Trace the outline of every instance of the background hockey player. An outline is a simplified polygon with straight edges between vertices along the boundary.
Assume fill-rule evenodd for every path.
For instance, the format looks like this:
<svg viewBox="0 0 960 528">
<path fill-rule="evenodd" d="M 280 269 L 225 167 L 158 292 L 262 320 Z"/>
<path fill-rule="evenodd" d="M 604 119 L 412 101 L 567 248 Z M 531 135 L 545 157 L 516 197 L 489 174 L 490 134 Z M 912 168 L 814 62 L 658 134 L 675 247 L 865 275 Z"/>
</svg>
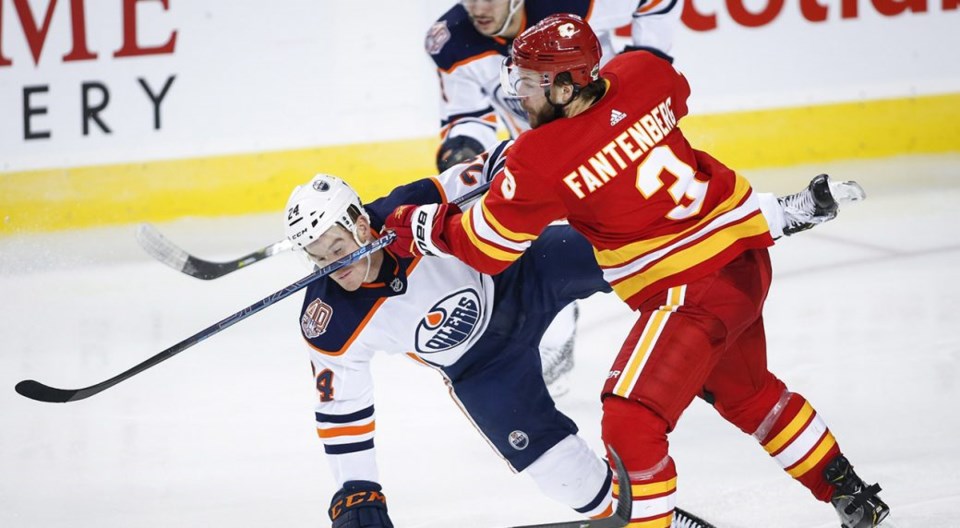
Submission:
<svg viewBox="0 0 960 528">
<path fill-rule="evenodd" d="M 572 14 L 548 17 L 512 42 L 512 64 L 505 64 L 503 90 L 519 97 L 534 129 L 517 138 L 506 163 L 483 200 L 464 213 L 446 205 L 402 206 L 389 217 L 387 227 L 398 232 L 397 251 L 456 256 L 484 273 L 498 273 L 524 254 L 548 223 L 563 217 L 590 241 L 607 282 L 638 316 L 636 323 L 614 361 L 602 392 L 604 442 L 617 450 L 630 473 L 634 502 L 632 526 L 670 526 L 675 500 L 678 473 L 668 452 L 668 434 L 693 398 L 700 394 L 726 419 L 754 438 L 781 466 L 819 500 L 832 502 L 845 527 L 869 527 L 879 525 L 890 511 L 878 496 L 879 486 L 866 486 L 853 470 L 823 420 L 802 395 L 792 392 L 767 369 L 762 309 L 772 276 L 767 248 L 773 243 L 769 224 L 761 214 L 761 206 L 748 181 L 707 154 L 692 148 L 676 125 L 685 114 L 690 85 L 669 63 L 651 52 L 639 51 L 620 54 L 600 71 L 600 43 L 586 22 Z"/>
</svg>

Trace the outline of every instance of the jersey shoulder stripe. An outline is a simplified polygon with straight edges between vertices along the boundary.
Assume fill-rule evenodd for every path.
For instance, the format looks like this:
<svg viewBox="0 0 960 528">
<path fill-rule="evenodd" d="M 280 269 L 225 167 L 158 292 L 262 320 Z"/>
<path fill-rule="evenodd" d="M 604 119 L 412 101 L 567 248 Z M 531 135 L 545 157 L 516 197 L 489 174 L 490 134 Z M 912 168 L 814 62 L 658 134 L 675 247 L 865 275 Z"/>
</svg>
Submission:
<svg viewBox="0 0 960 528">
<path fill-rule="evenodd" d="M 301 333 L 313 349 L 328 355 L 339 355 L 343 353 L 385 298 L 373 295 L 364 295 L 362 291 L 347 293 L 329 277 L 324 277 L 308 287 L 301 311 Z"/>
</svg>

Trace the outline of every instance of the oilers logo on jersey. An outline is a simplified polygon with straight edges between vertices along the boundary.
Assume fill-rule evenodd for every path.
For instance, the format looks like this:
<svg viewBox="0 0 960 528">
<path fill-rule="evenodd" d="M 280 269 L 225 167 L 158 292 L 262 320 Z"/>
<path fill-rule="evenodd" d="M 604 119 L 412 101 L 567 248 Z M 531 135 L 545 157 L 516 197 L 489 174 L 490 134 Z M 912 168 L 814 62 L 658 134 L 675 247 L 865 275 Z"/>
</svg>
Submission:
<svg viewBox="0 0 960 528">
<path fill-rule="evenodd" d="M 416 329 L 416 348 L 418 353 L 427 354 L 441 352 L 466 343 L 474 334 L 481 315 L 481 306 L 479 294 L 473 288 L 468 288 L 449 295 L 434 305 L 420 321 Z"/>
<path fill-rule="evenodd" d="M 333 308 L 319 299 L 315 299 L 309 305 L 304 312 L 301 318 L 301 324 L 302 330 L 305 336 L 310 339 L 316 338 L 325 332 L 333 313 Z"/>
</svg>

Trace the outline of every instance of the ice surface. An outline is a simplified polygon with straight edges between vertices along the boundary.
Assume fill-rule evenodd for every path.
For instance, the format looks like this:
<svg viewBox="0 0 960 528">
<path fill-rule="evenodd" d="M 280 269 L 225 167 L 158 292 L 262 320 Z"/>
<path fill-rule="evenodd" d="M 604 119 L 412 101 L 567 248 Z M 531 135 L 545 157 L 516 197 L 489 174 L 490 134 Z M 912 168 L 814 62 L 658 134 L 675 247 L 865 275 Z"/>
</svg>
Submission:
<svg viewBox="0 0 960 528">
<path fill-rule="evenodd" d="M 299 296 L 276 305 L 157 367 L 87 400 L 64 405 L 27 401 L 12 390 L 16 382 L 27 377 L 64 388 L 84 387 L 120 372 L 306 274 L 293 255 L 282 255 L 215 281 L 197 281 L 150 260 L 134 243 L 135 226 L 120 227 L 0 239 L 0 527 L 17 527 L 324 526 L 333 485 L 313 423 L 311 370 L 298 331 Z M 960 527 L 960 410 L 960 285 L 956 273 L 960 268 L 960 156 L 935 156 L 748 172 L 757 189 L 793 193 L 824 169 L 836 179 L 859 180 L 870 198 L 842 209 L 836 221 L 784 240 L 773 250 L 775 278 L 765 314 L 772 370 L 815 405 L 864 479 L 880 482 L 899 528 Z M 543 497 L 525 476 L 512 474 L 459 412 L 436 373 L 402 358 L 383 357 L 376 360 L 378 452 L 382 482 L 398 527 L 488 527 L 568 519 L 571 512 Z M 679 504 L 725 528 L 838 526 L 833 512 L 785 475 L 754 441 L 721 420 L 706 404 L 696 401 L 670 437 L 680 475 Z M 599 390 L 609 363 L 633 320 L 612 296 L 597 296 L 583 304 L 572 389 L 558 404 L 579 423 L 584 437 L 599 449 Z M 282 237 L 278 215 L 211 220 L 190 219 L 157 226 L 172 240 L 205 259 L 234 258 Z"/>
</svg>

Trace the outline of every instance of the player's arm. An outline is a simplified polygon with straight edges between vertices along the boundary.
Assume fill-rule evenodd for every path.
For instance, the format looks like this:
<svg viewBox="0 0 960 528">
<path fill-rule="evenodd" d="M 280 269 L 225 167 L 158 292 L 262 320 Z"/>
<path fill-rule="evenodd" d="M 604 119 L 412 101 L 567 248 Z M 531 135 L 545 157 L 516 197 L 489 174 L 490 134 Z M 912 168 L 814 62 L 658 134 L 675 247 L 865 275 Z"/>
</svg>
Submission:
<svg viewBox="0 0 960 528">
<path fill-rule="evenodd" d="M 443 172 L 453 166 L 476 156 L 496 144 L 497 117 L 489 97 L 480 84 L 471 74 L 469 65 L 464 65 L 449 71 L 438 69 L 440 84 L 441 145 L 438 149 L 436 161 L 438 172 Z"/>
<path fill-rule="evenodd" d="M 365 204 L 365 208 L 370 215 L 376 229 L 382 226 L 384 220 L 396 207 L 406 204 L 418 205 L 446 203 L 466 194 L 489 182 L 498 171 L 502 170 L 506 154 L 514 141 L 506 140 L 498 143 L 491 149 L 462 163 L 455 165 L 438 175 L 425 178 L 394 188 L 388 195 Z"/>
<path fill-rule="evenodd" d="M 646 50 L 660 54 L 672 62 L 672 58 L 669 54 L 673 44 L 675 30 L 680 24 L 680 18 L 684 3 L 680 0 L 642 0 L 632 16 L 631 29 L 631 44 L 626 47 L 624 51 L 639 50 Z"/>
<path fill-rule="evenodd" d="M 553 192 L 539 183 L 529 166 L 511 155 L 492 181 L 490 190 L 483 199 L 462 213 L 456 208 L 444 204 L 418 207 L 406 206 L 396 209 L 388 220 L 387 227 L 394 229 L 398 236 L 398 251 L 408 250 L 415 254 L 439 256 L 455 256 L 482 273 L 497 274 L 518 259 L 549 223 L 565 216 L 565 209 Z"/>
<path fill-rule="evenodd" d="M 311 346 L 311 359 L 318 401 L 315 407 L 315 417 L 318 436 L 323 443 L 327 459 L 339 488 L 332 498 L 328 512 L 334 528 L 392 528 L 379 480 L 374 443 L 375 419 L 372 378 L 368 360 L 372 354 L 350 347 L 339 356 L 331 356 Z"/>
</svg>

